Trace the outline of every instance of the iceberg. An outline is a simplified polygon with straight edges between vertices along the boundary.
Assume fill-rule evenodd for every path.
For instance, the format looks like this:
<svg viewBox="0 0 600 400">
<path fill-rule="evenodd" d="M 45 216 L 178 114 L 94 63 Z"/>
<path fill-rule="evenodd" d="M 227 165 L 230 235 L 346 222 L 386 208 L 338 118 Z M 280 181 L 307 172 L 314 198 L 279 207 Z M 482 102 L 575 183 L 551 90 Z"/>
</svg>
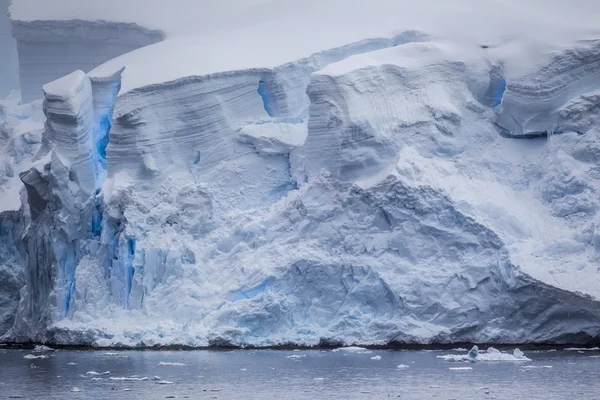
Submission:
<svg viewBox="0 0 600 400">
<path fill-rule="evenodd" d="M 20 56 L 29 42 L 34 59 L 29 70 L 21 68 L 23 99 L 33 98 L 38 86 L 44 101 L 3 107 L 0 148 L 0 277 L 11 275 L 0 291 L 0 330 L 5 341 L 125 347 L 166 346 L 346 346 L 339 351 L 364 351 L 364 345 L 455 343 L 589 343 L 600 337 L 600 283 L 596 278 L 600 249 L 598 107 L 600 44 L 591 38 L 597 23 L 591 16 L 600 6 L 577 0 L 578 6 L 541 2 L 482 5 L 468 0 L 420 3 L 384 0 L 350 6 L 341 0 L 214 2 L 201 17 L 207 25 L 189 19 L 198 3 L 186 0 L 141 7 L 138 0 L 97 4 L 59 0 L 53 7 L 33 0 L 14 0 L 10 11 Z M 27 77 L 43 67 L 43 31 L 52 37 L 49 53 L 59 53 L 71 35 L 79 49 L 113 34 L 118 42 L 136 37 L 135 49 L 94 47 L 102 54 L 95 67 L 65 57 L 43 84 Z M 449 357 L 463 360 L 528 360 L 521 352 L 474 351 Z M 229 5 L 245 11 L 231 15 Z M 364 24 L 365 14 L 378 24 Z M 74 25 L 83 33 L 70 34 Z"/>
</svg>

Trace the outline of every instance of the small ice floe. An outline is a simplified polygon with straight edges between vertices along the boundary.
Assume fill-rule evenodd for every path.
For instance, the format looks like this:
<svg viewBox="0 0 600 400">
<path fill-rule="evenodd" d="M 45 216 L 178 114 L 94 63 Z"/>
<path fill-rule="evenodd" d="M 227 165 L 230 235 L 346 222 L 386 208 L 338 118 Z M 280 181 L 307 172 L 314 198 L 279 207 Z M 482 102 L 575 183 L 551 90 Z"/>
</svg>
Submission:
<svg viewBox="0 0 600 400">
<path fill-rule="evenodd" d="M 161 366 L 186 366 L 186 364 L 177 362 L 160 362 L 156 365 Z"/>
<path fill-rule="evenodd" d="M 109 356 L 118 356 L 121 355 L 117 352 L 105 352 L 104 355 Z"/>
<path fill-rule="evenodd" d="M 156 384 L 163 385 L 167 385 L 174 384 L 175 382 L 164 380 L 158 380 L 160 381 L 155 381 Z"/>
<path fill-rule="evenodd" d="M 381 356 L 378 355 L 370 358 L 372 360 L 374 360 L 378 361 L 382 359 Z"/>
<path fill-rule="evenodd" d="M 326 380 L 326 378 L 318 377 L 316 378 L 312 378 L 317 381 L 322 381 Z"/>
<path fill-rule="evenodd" d="M 528 365 L 526 366 L 522 366 L 521 369 L 524 370 L 542 369 L 550 369 L 554 367 L 550 365 L 537 366 L 533 365 Z"/>
<path fill-rule="evenodd" d="M 241 368 L 240 371 L 247 371 L 247 369 L 245 368 Z"/>
<path fill-rule="evenodd" d="M 127 382 L 136 381 L 146 381 L 149 379 L 146 377 L 135 377 L 131 376 L 133 377 L 110 377 L 109 379 L 112 381 L 129 381 Z"/>
<path fill-rule="evenodd" d="M 468 352 L 469 350 L 465 348 L 455 348 L 451 350 L 454 350 L 452 351 L 461 352 Z"/>
<path fill-rule="evenodd" d="M 399 369 L 405 369 L 410 368 L 409 366 L 404 364 L 401 364 L 396 367 Z"/>
<path fill-rule="evenodd" d="M 223 389 L 217 388 L 215 389 L 210 389 L 211 392 L 219 392 Z"/>
<path fill-rule="evenodd" d="M 450 367 L 449 370 L 458 371 L 466 371 L 471 370 L 474 368 L 470 367 Z"/>
<path fill-rule="evenodd" d="M 90 379 L 93 381 L 101 381 L 105 380 L 102 378 L 96 377 L 94 378 Z"/>
<path fill-rule="evenodd" d="M 54 349 L 44 345 L 36 345 L 32 351 L 35 353 L 36 353 L 52 352 L 56 350 Z"/>
<path fill-rule="evenodd" d="M 587 357 L 594 358 L 600 358 L 600 355 L 592 355 L 590 356 Z"/>
<path fill-rule="evenodd" d="M 132 391 L 132 389 L 128 388 L 124 388 L 123 391 L 128 392 Z"/>
<path fill-rule="evenodd" d="M 466 362 L 489 361 L 515 361 L 524 362 L 531 361 L 520 349 L 516 348 L 512 354 L 500 351 L 490 346 L 486 351 L 479 351 L 478 346 L 474 346 L 466 355 L 462 354 L 451 354 L 436 356 L 447 361 Z"/>
<path fill-rule="evenodd" d="M 23 357 L 25 359 L 45 359 L 49 357 L 46 355 L 40 355 L 28 354 Z"/>
<path fill-rule="evenodd" d="M 31 369 L 35 369 L 39 368 L 38 366 L 33 363 L 31 365 L 30 363 L 30 367 Z"/>
<path fill-rule="evenodd" d="M 110 371 L 100 372 L 93 371 L 89 371 L 85 373 L 88 375 L 94 376 L 105 375 L 110 375 Z"/>
<path fill-rule="evenodd" d="M 296 360 L 303 358 L 306 358 L 306 355 L 302 354 L 303 355 L 291 355 L 286 357 L 287 359 L 291 359 Z"/>
<path fill-rule="evenodd" d="M 71 392 L 82 392 L 80 391 L 82 390 L 77 387 L 73 387 L 71 390 Z"/>
<path fill-rule="evenodd" d="M 161 381 L 162 379 L 162 378 L 158 376 L 154 376 L 153 378 L 152 376 L 152 381 Z"/>
<path fill-rule="evenodd" d="M 77 365 L 77 364 L 73 362 L 70 362 L 66 365 L 72 366 Z"/>
<path fill-rule="evenodd" d="M 572 347 L 570 348 L 566 348 L 563 350 L 568 351 L 575 351 L 579 352 L 592 351 L 600 351 L 600 347 L 588 348 L 582 348 Z"/>
<path fill-rule="evenodd" d="M 352 353 L 365 354 L 369 354 L 373 352 L 363 347 L 351 346 L 347 346 L 349 347 L 344 347 L 333 349 L 332 352 L 341 352 Z"/>
</svg>

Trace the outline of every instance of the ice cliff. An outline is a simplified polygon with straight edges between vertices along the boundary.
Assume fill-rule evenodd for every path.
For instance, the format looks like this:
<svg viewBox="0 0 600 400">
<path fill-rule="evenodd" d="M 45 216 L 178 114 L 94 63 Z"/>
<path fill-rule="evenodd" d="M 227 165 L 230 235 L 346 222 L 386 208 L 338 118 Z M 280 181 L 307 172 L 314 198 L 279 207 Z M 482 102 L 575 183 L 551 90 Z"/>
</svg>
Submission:
<svg viewBox="0 0 600 400">
<path fill-rule="evenodd" d="M 1 154 L 10 154 L 3 171 L 3 192 L 14 200 L 0 214 L 0 273 L 11 273 L 10 283 L 0 289 L 0 306 L 6 304 L 4 340 L 104 346 L 207 345 L 358 344 L 478 342 L 517 343 L 527 342 L 588 343 L 600 335 L 599 214 L 598 124 L 600 41 L 568 38 L 559 43 L 523 35 L 527 39 L 472 42 L 459 35 L 441 39 L 436 30 L 410 28 L 389 35 L 327 39 L 324 44 L 334 44 L 294 58 L 292 52 L 248 60 L 228 58 L 176 66 L 160 75 L 146 60 L 172 54 L 171 61 L 189 57 L 189 39 L 170 39 L 121 56 L 87 73 L 78 70 L 44 86 L 44 104 L 6 108 Z"/>
</svg>

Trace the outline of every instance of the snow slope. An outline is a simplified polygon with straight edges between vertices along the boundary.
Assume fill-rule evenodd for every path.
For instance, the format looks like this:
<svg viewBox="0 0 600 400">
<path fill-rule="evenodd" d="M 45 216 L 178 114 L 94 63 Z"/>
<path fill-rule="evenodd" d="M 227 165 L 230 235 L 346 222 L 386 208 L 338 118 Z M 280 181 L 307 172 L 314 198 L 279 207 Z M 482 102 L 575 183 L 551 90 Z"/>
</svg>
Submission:
<svg viewBox="0 0 600 400">
<path fill-rule="evenodd" d="M 598 107 L 600 44 L 595 22 L 600 6 L 586 2 L 541 2 L 406 1 L 344 2 L 337 0 L 299 2 L 273 1 L 206 3 L 216 27 L 156 17 L 159 1 L 137 10 L 132 0 L 118 14 L 70 3 L 69 14 L 51 14 L 61 9 L 39 9 L 56 19 L 102 19 L 132 23 L 165 32 L 167 40 L 113 59 L 88 74 L 79 71 L 45 86 L 45 126 L 41 150 L 19 174 L 27 192 L 22 201 L 24 275 L 27 283 L 8 340 L 97 345 L 266 345 L 335 343 L 358 344 L 457 342 L 588 342 L 600 334 L 599 232 Z M 24 20 L 42 18 L 18 5 L 13 3 L 12 17 Z M 163 12 L 188 15 L 194 5 L 182 1 Z"/>
</svg>

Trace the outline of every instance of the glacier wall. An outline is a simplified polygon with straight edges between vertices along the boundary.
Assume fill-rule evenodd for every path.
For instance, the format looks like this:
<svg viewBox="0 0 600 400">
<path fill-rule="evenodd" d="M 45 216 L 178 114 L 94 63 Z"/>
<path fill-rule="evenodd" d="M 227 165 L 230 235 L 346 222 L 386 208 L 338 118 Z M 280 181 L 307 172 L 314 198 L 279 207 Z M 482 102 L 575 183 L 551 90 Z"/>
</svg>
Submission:
<svg viewBox="0 0 600 400">
<path fill-rule="evenodd" d="M 23 101 L 27 102 L 43 98 L 42 85 L 67 75 L 76 70 L 87 72 L 99 65 L 113 58 L 137 49 L 163 40 L 164 36 L 160 31 L 145 29 L 134 24 L 124 23 L 98 22 L 77 20 L 61 21 L 24 21 L 12 20 L 13 35 L 17 43 L 21 92 Z"/>
<path fill-rule="evenodd" d="M 599 339 L 600 325 L 598 269 L 600 209 L 596 112 L 595 60 L 600 51 L 594 41 L 552 55 L 544 65 L 523 71 L 501 50 L 450 44 L 407 32 L 392 39 L 376 39 L 325 52 L 276 68 L 254 69 L 188 77 L 119 94 L 123 70 L 107 75 L 78 71 L 44 87 L 46 122 L 40 150 L 20 176 L 25 188 L 20 220 L 10 238 L 22 233 L 25 285 L 13 326 L 5 340 L 105 346 L 207 345 L 359 344 L 481 342 L 521 343 L 526 342 L 585 343 Z"/>
<path fill-rule="evenodd" d="M 10 92 L 19 88 L 19 69 L 16 42 L 12 36 L 12 28 L 11 23 L 8 17 L 8 12 L 10 0 L 0 0 L 0 57 L 3 61 L 0 65 L 0 100 L 8 96 Z"/>
</svg>

